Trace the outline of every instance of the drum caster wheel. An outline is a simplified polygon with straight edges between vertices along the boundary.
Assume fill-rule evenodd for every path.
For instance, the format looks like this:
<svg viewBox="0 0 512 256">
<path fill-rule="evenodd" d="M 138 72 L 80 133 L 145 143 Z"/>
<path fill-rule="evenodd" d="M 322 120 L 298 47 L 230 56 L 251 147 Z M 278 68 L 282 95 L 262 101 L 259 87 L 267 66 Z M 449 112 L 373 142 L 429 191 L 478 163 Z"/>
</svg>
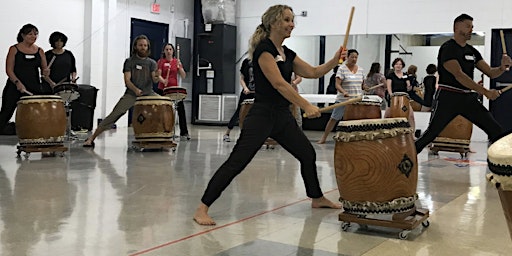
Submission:
<svg viewBox="0 0 512 256">
<path fill-rule="evenodd" d="M 427 219 L 426 221 L 422 222 L 422 226 L 426 228 L 429 227 L 430 223 Z"/>
<path fill-rule="evenodd" d="M 350 226 L 350 222 L 342 222 L 341 228 L 343 231 L 347 231 L 348 230 Z"/>
<path fill-rule="evenodd" d="M 21 150 L 17 150 L 16 154 L 18 155 L 15 157 L 20 158 L 21 156 Z"/>
<path fill-rule="evenodd" d="M 409 234 L 411 231 L 407 230 L 405 230 L 399 233 L 399 237 L 401 240 L 405 240 L 407 239 Z"/>
<path fill-rule="evenodd" d="M 27 159 L 28 159 L 30 155 L 30 152 L 26 152 L 24 156 L 26 160 Z"/>
<path fill-rule="evenodd" d="M 176 152 L 176 147 L 173 147 L 172 150 L 172 152 Z"/>
<path fill-rule="evenodd" d="M 59 155 L 60 157 L 64 157 L 65 155 L 65 153 L 64 152 L 60 152 Z"/>
</svg>

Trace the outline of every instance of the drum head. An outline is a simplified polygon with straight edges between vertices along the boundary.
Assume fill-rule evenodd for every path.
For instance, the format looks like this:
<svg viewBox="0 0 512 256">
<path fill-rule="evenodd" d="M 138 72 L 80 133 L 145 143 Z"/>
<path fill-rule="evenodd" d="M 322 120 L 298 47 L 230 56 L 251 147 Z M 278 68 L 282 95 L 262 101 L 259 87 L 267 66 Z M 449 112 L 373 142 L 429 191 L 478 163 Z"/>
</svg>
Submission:
<svg viewBox="0 0 512 256">
<path fill-rule="evenodd" d="M 61 96 L 61 97 L 64 101 L 69 102 L 73 101 L 79 98 L 80 95 L 78 91 L 78 85 L 69 83 L 65 83 L 55 86 L 53 89 L 55 95 Z"/>
</svg>

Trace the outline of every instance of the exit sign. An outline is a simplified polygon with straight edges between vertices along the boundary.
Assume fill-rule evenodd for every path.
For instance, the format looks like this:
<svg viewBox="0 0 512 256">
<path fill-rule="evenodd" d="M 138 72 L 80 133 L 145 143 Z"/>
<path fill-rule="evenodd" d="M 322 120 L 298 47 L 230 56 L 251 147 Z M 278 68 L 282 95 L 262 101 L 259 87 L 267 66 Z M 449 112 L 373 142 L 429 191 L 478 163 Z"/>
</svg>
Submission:
<svg viewBox="0 0 512 256">
<path fill-rule="evenodd" d="M 152 3 L 151 6 L 151 12 L 154 13 L 159 14 L 160 12 L 160 4 L 156 3 Z"/>
</svg>

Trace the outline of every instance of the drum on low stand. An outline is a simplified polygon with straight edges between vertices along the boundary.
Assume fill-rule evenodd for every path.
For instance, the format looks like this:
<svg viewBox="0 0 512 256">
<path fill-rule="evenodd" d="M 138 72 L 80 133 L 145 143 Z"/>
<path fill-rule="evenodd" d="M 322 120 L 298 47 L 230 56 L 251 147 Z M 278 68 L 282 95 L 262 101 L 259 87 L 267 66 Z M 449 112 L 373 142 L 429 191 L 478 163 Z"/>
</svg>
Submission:
<svg viewBox="0 0 512 256">
<path fill-rule="evenodd" d="M 63 145 L 66 128 L 66 117 L 64 103 L 60 96 L 48 95 L 40 95 L 36 96 L 27 96 L 21 97 L 17 104 L 15 120 L 16 124 L 16 132 L 19 140 L 18 153 L 18 157 L 22 151 L 26 151 L 28 158 L 29 152 L 63 152 L 68 150 Z"/>
<path fill-rule="evenodd" d="M 418 174 L 417 154 L 414 145 L 414 140 L 412 134 L 412 129 L 405 118 L 389 118 L 387 119 L 370 119 L 347 121 L 341 121 L 337 128 L 334 160 L 337 183 L 344 212 L 339 215 L 339 220 L 344 222 L 342 227 L 345 231 L 351 222 L 367 225 L 375 225 L 403 229 L 404 231 L 400 233 L 400 237 L 405 239 L 410 231 L 420 224 L 428 227 L 428 209 L 416 209 L 415 204 L 418 197 L 416 193 Z M 367 214 L 392 214 L 392 221 L 375 218 L 366 218 Z"/>
<path fill-rule="evenodd" d="M 241 130 L 243 127 L 243 123 L 245 118 L 249 112 L 249 111 L 252 107 L 254 103 L 254 99 L 245 99 L 241 104 L 241 106 L 239 114 L 239 126 Z M 277 143 L 274 139 L 270 138 L 267 138 L 264 144 L 264 147 L 265 145 L 267 149 L 274 149 L 274 146 L 278 144 Z"/>
<path fill-rule="evenodd" d="M 508 226 L 509 234 L 512 240 L 512 134 L 510 134 L 500 139 L 491 145 L 488 150 L 488 166 L 491 173 L 487 175 L 488 180 L 494 184 L 498 190 L 499 195 L 506 221 Z"/>
<path fill-rule="evenodd" d="M 137 98 L 134 108 L 132 118 L 132 125 L 134 132 L 135 140 L 132 144 L 142 150 L 152 148 L 173 148 L 177 145 L 173 141 L 174 115 L 172 101 L 168 97 L 158 96 L 142 96 Z"/>
<path fill-rule="evenodd" d="M 473 125 L 470 121 L 463 117 L 459 115 L 452 120 L 434 140 L 430 148 L 430 149 L 434 154 L 438 154 L 438 151 L 442 151 L 457 152 L 461 154 L 461 157 L 467 156 L 467 153 L 470 152 L 470 145 L 472 133 Z"/>
<path fill-rule="evenodd" d="M 413 110 L 414 111 L 421 111 L 422 105 L 419 103 L 413 100 L 411 100 L 410 103 Z M 422 99 L 424 99 L 424 94 L 423 87 L 415 87 L 415 93 Z"/>
<path fill-rule="evenodd" d="M 391 95 L 390 110 L 389 114 L 391 118 L 395 118 L 402 117 L 409 118 L 409 114 L 411 110 L 410 107 L 410 98 L 408 94 L 409 93 L 401 92 L 396 92 Z"/>
<path fill-rule="evenodd" d="M 182 87 L 167 87 L 163 89 L 163 95 L 166 97 L 170 98 L 171 100 L 178 101 L 184 100 L 187 96 L 187 92 L 186 88 Z"/>
<path fill-rule="evenodd" d="M 364 95 L 361 101 L 350 104 L 345 106 L 343 117 L 344 121 L 352 120 L 369 119 L 379 119 L 382 115 L 380 106 L 381 106 L 382 99 L 378 96 L 370 95 Z"/>
</svg>

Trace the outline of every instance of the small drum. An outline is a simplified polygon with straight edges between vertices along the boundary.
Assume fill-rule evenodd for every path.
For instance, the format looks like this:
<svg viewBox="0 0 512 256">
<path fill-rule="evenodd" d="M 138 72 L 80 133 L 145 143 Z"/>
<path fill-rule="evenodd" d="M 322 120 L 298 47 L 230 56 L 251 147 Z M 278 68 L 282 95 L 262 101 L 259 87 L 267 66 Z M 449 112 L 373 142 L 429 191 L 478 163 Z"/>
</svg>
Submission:
<svg viewBox="0 0 512 256">
<path fill-rule="evenodd" d="M 463 149 L 469 150 L 470 140 L 471 142 L 472 131 L 473 125 L 470 121 L 463 117 L 459 115 L 452 120 L 443 130 L 433 142 L 434 146 L 439 146 L 454 147 L 458 148 L 459 147 Z"/>
<path fill-rule="evenodd" d="M 69 102 L 76 100 L 80 95 L 78 91 L 78 85 L 70 83 L 64 83 L 54 87 L 53 90 L 54 94 L 61 96 L 64 101 Z"/>
<path fill-rule="evenodd" d="M 17 104 L 17 109 L 15 118 L 16 126 L 16 130 L 20 145 L 58 145 L 63 143 L 66 130 L 66 113 L 63 100 L 60 96 L 48 95 L 41 95 L 37 96 L 25 96 L 20 99 Z"/>
<path fill-rule="evenodd" d="M 389 113 L 391 118 L 403 117 L 408 118 L 409 118 L 410 108 L 410 98 L 408 94 L 409 93 L 401 92 L 397 92 L 392 94 L 391 98 L 390 107 L 390 111 Z"/>
<path fill-rule="evenodd" d="M 361 101 L 347 105 L 346 104 L 345 110 L 343 116 L 344 121 L 352 120 L 369 119 L 377 119 L 381 118 L 381 108 L 380 108 L 382 100 L 379 96 L 365 95 Z"/>
<path fill-rule="evenodd" d="M 239 114 L 239 126 L 241 130 L 243 127 L 243 122 L 250 109 L 251 109 L 254 102 L 254 99 L 245 99 L 241 104 L 241 106 Z"/>
<path fill-rule="evenodd" d="M 171 99 L 160 96 L 142 96 L 137 98 L 133 111 L 132 120 L 132 126 L 134 131 L 135 139 L 138 141 L 156 141 L 160 142 L 165 141 L 172 141 L 173 133 L 172 135 L 174 124 L 174 113 Z"/>
<path fill-rule="evenodd" d="M 512 134 L 510 134 L 500 139 L 491 145 L 488 150 L 488 166 L 491 172 L 492 173 L 487 175 L 488 180 L 492 182 L 497 188 L 507 224 L 508 224 L 509 233 L 512 240 Z"/>
<path fill-rule="evenodd" d="M 341 201 L 345 212 L 356 214 L 387 214 L 405 212 L 413 208 L 417 199 L 416 191 L 418 174 L 417 155 L 410 125 L 405 118 L 389 118 L 387 119 L 371 119 L 347 121 L 340 122 L 337 128 L 334 162 L 337 182 Z"/>
<path fill-rule="evenodd" d="M 180 87 L 167 87 L 163 89 L 163 95 L 171 99 L 172 100 L 177 101 L 184 100 L 187 96 L 187 92 L 186 88 Z"/>
</svg>

